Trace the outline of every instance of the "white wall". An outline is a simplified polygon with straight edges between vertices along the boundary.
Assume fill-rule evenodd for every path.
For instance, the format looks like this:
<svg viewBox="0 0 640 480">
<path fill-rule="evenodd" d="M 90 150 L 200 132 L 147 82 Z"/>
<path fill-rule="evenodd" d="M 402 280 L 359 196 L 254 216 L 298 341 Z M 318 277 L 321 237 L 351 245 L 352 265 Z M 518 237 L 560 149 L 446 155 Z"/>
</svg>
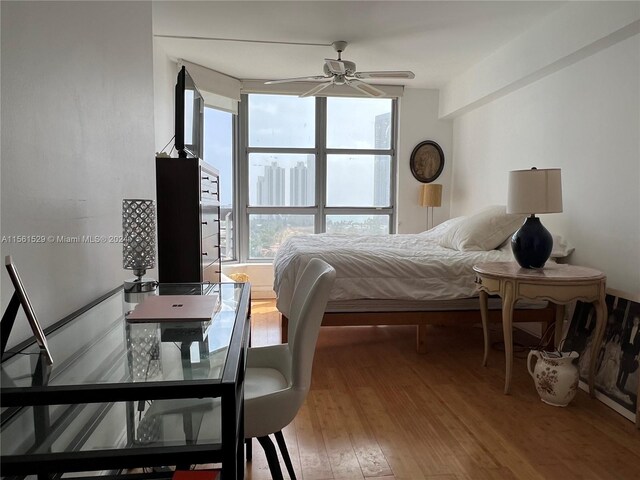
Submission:
<svg viewBox="0 0 640 480">
<path fill-rule="evenodd" d="M 453 202 L 451 215 L 461 214 L 491 203 L 506 203 L 507 171 L 532 166 L 562 168 L 564 205 L 564 213 L 543 216 L 542 221 L 552 232 L 564 234 L 576 248 L 570 262 L 602 269 L 608 275 L 608 286 L 633 293 L 640 291 L 640 35 L 636 34 L 529 85 L 454 119 Z"/>
<path fill-rule="evenodd" d="M 442 117 L 459 115 L 534 82 L 551 73 L 562 69 L 572 64 L 637 33 L 640 29 L 640 2 L 588 1 L 566 2 L 561 8 L 534 25 L 523 26 L 523 33 L 450 81 L 441 91 L 440 113 Z"/>
<path fill-rule="evenodd" d="M 169 153 L 174 144 L 173 138 L 175 133 L 174 125 L 175 93 L 175 86 L 178 72 L 177 68 L 177 64 L 170 59 L 158 41 L 153 40 L 153 69 L 154 91 L 154 114 L 155 136 L 155 151 L 160 153 L 166 145 L 165 153 Z M 175 150 L 172 156 L 176 156 Z"/>
<path fill-rule="evenodd" d="M 151 3 L 145 2 L 1 2 L 1 115 L 2 127 L 1 150 L 1 230 L 4 237 L 23 235 L 65 236 L 121 234 L 121 203 L 123 198 L 154 198 L 154 141 Z M 80 244 L 57 243 L 48 239 L 43 243 L 2 243 L 2 255 L 13 255 L 40 321 L 45 327 L 122 283 L 132 273 L 122 269 L 122 247 L 120 243 Z M 26 338 L 30 333 L 22 313 L 9 340 L 10 345 Z M 1 269 L 2 309 L 6 307 L 13 290 L 7 274 Z"/>
<path fill-rule="evenodd" d="M 414 178 L 410 170 L 409 160 L 411 153 L 416 145 L 425 140 L 433 140 L 442 147 L 445 158 L 445 164 L 443 172 L 433 183 L 443 184 L 442 206 L 434 209 L 434 226 L 449 218 L 452 162 L 452 122 L 448 120 L 442 120 L 438 118 L 438 90 L 416 89 L 406 88 L 404 95 L 400 100 L 398 152 L 397 214 L 398 218 L 398 233 L 416 233 L 426 230 L 427 218 L 427 208 L 418 205 L 419 194 L 423 184 Z"/>
</svg>

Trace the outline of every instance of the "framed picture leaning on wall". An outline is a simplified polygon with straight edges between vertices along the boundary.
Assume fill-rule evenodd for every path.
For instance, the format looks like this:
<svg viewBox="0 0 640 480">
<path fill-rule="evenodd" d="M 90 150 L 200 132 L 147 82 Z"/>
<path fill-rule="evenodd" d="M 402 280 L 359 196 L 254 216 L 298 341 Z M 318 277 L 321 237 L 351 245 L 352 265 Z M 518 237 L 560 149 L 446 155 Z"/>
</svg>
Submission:
<svg viewBox="0 0 640 480">
<path fill-rule="evenodd" d="M 22 306 L 23 310 L 33 332 L 36 341 L 47 364 L 52 365 L 53 361 L 44 332 L 41 327 L 37 319 L 21 278 L 11 256 L 5 256 L 5 263 L 6 268 L 15 290 L 0 322 L 0 355 L 4 355 L 8 339 L 13 326 L 20 306 Z"/>
<path fill-rule="evenodd" d="M 597 398 L 640 426 L 640 416 L 638 412 L 638 398 L 640 390 L 640 294 L 635 295 L 607 288 L 606 302 L 608 315 L 605 330 L 596 361 L 595 386 Z M 595 335 L 595 312 L 591 304 L 578 301 L 575 306 L 562 351 L 575 351 L 579 352 L 580 386 L 583 390 L 588 391 L 588 376 L 592 342 Z"/>
</svg>

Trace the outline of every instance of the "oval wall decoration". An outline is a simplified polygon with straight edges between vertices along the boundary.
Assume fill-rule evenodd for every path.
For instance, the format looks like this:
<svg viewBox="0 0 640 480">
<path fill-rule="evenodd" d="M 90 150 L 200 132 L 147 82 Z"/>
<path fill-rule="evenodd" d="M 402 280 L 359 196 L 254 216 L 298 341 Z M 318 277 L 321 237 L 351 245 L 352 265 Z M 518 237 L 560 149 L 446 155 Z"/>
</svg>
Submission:
<svg viewBox="0 0 640 480">
<path fill-rule="evenodd" d="M 430 183 L 437 179 L 442 172 L 444 167 L 444 155 L 442 149 L 436 142 L 427 140 L 420 143 L 413 149 L 410 159 L 410 168 L 413 175 L 417 180 L 423 183 Z"/>
</svg>

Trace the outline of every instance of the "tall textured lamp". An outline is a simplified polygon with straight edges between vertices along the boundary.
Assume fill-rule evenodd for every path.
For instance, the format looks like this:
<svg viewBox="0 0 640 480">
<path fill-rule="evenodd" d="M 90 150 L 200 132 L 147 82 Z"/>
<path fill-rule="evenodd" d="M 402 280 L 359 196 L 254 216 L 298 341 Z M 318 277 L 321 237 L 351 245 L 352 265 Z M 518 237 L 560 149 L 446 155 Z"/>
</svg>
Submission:
<svg viewBox="0 0 640 480">
<path fill-rule="evenodd" d="M 513 254 L 520 267 L 538 269 L 543 268 L 551 253 L 553 245 L 553 237 L 534 214 L 557 213 L 562 212 L 563 208 L 562 202 L 561 169 L 538 169 L 534 167 L 529 170 L 518 170 L 509 172 L 507 213 L 522 214 L 529 214 L 521 228 L 512 236 L 511 243 Z"/>
<path fill-rule="evenodd" d="M 429 183 L 423 185 L 420 194 L 420 205 L 427 208 L 427 229 L 433 228 L 433 207 L 441 207 L 442 193 L 442 184 L 437 184 Z M 431 225 L 429 225 L 429 212 L 431 212 Z"/>
<path fill-rule="evenodd" d="M 124 199 L 122 205 L 123 251 L 123 268 L 133 270 L 135 277 L 124 282 L 124 291 L 130 293 L 136 293 L 153 291 L 158 283 L 154 279 L 144 278 L 147 269 L 155 267 L 156 222 L 155 217 L 155 205 L 153 200 L 135 199 Z"/>
</svg>

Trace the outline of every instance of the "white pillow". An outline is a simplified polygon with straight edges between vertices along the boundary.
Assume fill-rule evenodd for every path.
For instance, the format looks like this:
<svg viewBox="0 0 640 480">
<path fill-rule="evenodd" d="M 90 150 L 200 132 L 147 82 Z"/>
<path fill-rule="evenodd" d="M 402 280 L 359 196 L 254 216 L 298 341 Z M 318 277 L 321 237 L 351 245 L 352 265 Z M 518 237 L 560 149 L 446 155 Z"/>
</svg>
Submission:
<svg viewBox="0 0 640 480">
<path fill-rule="evenodd" d="M 526 216 L 517 214 L 506 214 L 506 207 L 502 205 L 488 207 L 473 215 L 464 218 L 464 220 L 452 226 L 439 240 L 440 246 L 462 251 L 486 251 L 494 249 L 499 246 L 522 225 Z"/>
<path fill-rule="evenodd" d="M 429 238 L 433 240 L 437 240 L 444 235 L 454 226 L 461 221 L 467 217 L 454 217 L 443 222 L 430 229 L 420 233 L 420 235 Z"/>
</svg>

